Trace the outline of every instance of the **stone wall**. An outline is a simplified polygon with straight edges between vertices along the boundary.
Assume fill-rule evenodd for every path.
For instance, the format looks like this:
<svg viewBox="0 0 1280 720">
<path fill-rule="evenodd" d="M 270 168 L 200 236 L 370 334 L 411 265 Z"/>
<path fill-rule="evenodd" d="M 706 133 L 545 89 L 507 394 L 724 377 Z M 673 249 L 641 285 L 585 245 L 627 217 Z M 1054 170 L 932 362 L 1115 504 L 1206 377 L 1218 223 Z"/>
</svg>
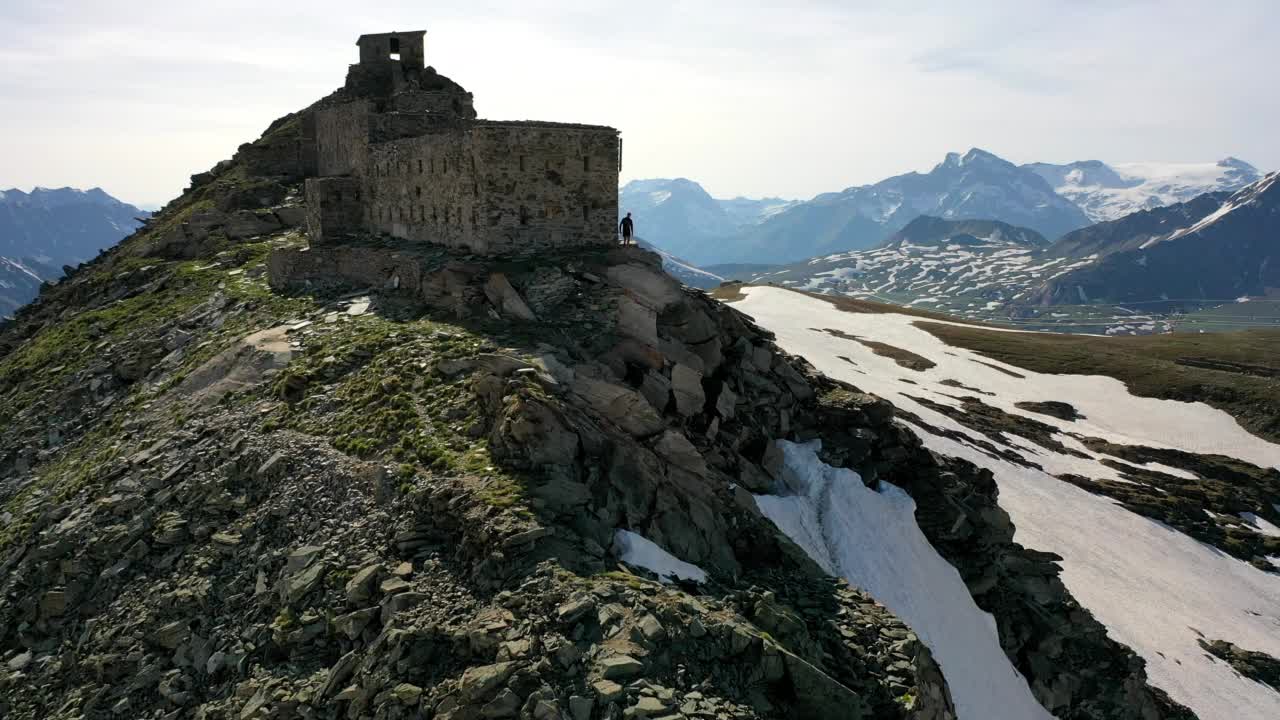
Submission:
<svg viewBox="0 0 1280 720">
<path fill-rule="evenodd" d="M 424 42 L 425 31 L 408 31 L 361 35 L 357 41 L 360 63 L 365 64 L 391 61 L 394 41 L 394 53 L 400 57 L 396 62 L 408 68 L 422 70 L 425 60 Z"/>
<path fill-rule="evenodd" d="M 319 109 L 301 135 L 314 146 L 304 163 L 321 177 L 346 176 L 360 179 L 361 186 L 360 230 L 486 254 L 533 254 L 551 249 L 610 245 L 615 243 L 617 215 L 617 181 L 620 168 L 620 140 L 614 128 L 561 123 L 476 121 L 471 93 L 427 67 L 415 81 L 415 91 L 380 94 Z M 314 226 L 319 242 L 329 242 L 355 231 L 350 206 L 334 214 L 316 209 Z M 352 66 L 350 78 L 384 71 L 387 61 L 362 55 L 362 63 Z M 376 45 L 386 38 L 367 36 L 361 40 Z"/>
<path fill-rule="evenodd" d="M 398 112 L 379 112 L 371 114 L 367 120 L 368 144 L 375 144 L 416 137 L 429 133 L 436 133 L 448 131 L 461 131 L 465 125 L 456 117 L 448 114 L 429 112 Z"/>
<path fill-rule="evenodd" d="M 613 128 L 548 124 L 481 122 L 474 128 L 474 146 L 484 221 L 492 236 L 489 243 L 505 252 L 535 252 L 554 247 L 560 248 L 615 243 L 617 210 L 618 134 Z"/>
<path fill-rule="evenodd" d="M 413 241 L 468 248 L 481 252 L 490 251 L 482 234 L 477 232 L 479 222 L 477 188 L 471 150 L 471 135 L 461 131 L 445 131 L 370 146 L 369 164 L 363 180 L 369 191 L 369 202 L 366 206 L 366 227 L 373 231 Z"/>
<path fill-rule="evenodd" d="M 405 112 L 427 112 L 451 114 L 462 118 L 473 119 L 477 117 L 471 93 L 451 91 L 422 91 L 410 93 L 400 93 L 391 98 L 391 108 L 396 111 Z"/>
<path fill-rule="evenodd" d="M 315 112 L 316 167 L 318 174 L 324 176 L 353 174 L 363 170 L 368 143 L 371 103 L 361 100 L 322 109 Z"/>
<path fill-rule="evenodd" d="M 362 230 L 364 210 L 363 193 L 360 180 L 350 177 L 309 178 L 305 185 L 306 205 L 306 218 L 309 239 L 312 245 L 332 245 Z"/>
<path fill-rule="evenodd" d="M 410 240 L 468 249 L 482 253 L 529 253 L 554 248 L 612 244 L 616 214 L 617 132 L 610 128 L 482 122 L 464 129 L 438 129 L 416 137 L 371 145 L 363 179 L 369 196 L 364 219 L 367 229 Z"/>
</svg>

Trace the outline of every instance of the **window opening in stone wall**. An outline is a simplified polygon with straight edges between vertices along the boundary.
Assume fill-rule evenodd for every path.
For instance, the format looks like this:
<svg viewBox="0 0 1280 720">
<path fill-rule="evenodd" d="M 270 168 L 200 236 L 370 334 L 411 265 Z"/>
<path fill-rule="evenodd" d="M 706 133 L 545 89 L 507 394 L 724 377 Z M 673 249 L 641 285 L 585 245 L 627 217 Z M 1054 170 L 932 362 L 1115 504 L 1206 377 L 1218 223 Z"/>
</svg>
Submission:
<svg viewBox="0 0 1280 720">
<path fill-rule="evenodd" d="M 589 156 L 583 156 L 583 168 L 584 172 L 590 172 L 590 160 Z"/>
<path fill-rule="evenodd" d="M 478 195 L 478 183 L 473 183 L 473 195 L 479 196 Z"/>
<path fill-rule="evenodd" d="M 433 157 L 430 161 L 430 172 L 433 176 L 435 173 L 435 161 Z"/>
<path fill-rule="evenodd" d="M 449 159 L 445 158 L 441 160 L 443 165 L 442 168 L 442 173 L 447 174 L 449 170 L 449 165 L 448 160 Z"/>
<path fill-rule="evenodd" d="M 527 225 L 529 220 L 529 215 L 527 207 L 521 205 L 519 213 L 519 221 L 521 225 Z"/>
<path fill-rule="evenodd" d="M 418 166 L 418 170 L 419 174 L 423 174 L 423 163 L 421 159 L 420 158 L 417 162 Z"/>
<path fill-rule="evenodd" d="M 432 214 L 432 221 L 438 224 L 438 211 L 437 207 L 433 205 Z"/>
<path fill-rule="evenodd" d="M 394 37 L 389 39 L 389 58 L 398 62 L 401 58 L 399 39 Z"/>
<path fill-rule="evenodd" d="M 582 209 L 583 220 L 588 221 L 589 219 L 590 209 L 588 205 L 584 205 Z"/>
<path fill-rule="evenodd" d="M 416 193 L 416 197 L 421 197 L 422 193 L 422 189 L 421 186 L 416 186 L 415 189 Z"/>
<path fill-rule="evenodd" d="M 519 158 L 519 171 L 525 171 L 526 167 L 525 156 L 521 155 Z"/>
</svg>

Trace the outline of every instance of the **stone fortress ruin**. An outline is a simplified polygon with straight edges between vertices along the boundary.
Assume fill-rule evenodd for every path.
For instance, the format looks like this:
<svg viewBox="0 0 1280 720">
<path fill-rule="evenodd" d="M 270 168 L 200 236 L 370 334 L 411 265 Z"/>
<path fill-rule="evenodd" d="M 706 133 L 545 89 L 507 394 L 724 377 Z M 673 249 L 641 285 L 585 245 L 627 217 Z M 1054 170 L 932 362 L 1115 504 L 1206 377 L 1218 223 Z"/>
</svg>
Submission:
<svg viewBox="0 0 1280 720">
<path fill-rule="evenodd" d="M 341 102 L 320 108 L 305 117 L 302 128 L 303 162 L 308 168 L 305 188 L 308 232 L 312 247 L 339 245 L 359 235 L 384 234 L 410 242 L 446 246 L 486 255 L 525 254 L 548 250 L 613 244 L 616 240 L 617 182 L 621 164 L 619 132 L 611 127 L 564 123 L 478 120 L 471 93 L 425 64 L 424 30 L 362 35 L 358 40 L 359 62 L 350 66 Z"/>
</svg>

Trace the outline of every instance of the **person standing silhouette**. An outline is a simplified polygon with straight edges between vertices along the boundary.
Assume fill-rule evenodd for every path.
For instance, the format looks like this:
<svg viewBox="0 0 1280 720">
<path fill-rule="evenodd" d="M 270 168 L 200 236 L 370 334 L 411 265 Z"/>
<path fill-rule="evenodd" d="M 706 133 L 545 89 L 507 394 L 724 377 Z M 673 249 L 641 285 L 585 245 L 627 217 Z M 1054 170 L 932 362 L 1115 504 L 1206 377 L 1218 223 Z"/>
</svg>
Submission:
<svg viewBox="0 0 1280 720">
<path fill-rule="evenodd" d="M 622 245 L 631 245 L 634 228 L 634 224 L 629 211 L 619 224 L 619 228 L 622 238 Z"/>
</svg>

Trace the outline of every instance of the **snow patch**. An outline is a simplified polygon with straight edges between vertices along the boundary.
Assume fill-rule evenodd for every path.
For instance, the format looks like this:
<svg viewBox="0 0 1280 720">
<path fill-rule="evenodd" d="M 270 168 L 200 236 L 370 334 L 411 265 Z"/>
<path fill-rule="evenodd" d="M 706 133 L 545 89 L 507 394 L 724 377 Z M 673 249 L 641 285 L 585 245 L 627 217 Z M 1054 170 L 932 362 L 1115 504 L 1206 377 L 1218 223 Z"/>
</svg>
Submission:
<svg viewBox="0 0 1280 720">
<path fill-rule="evenodd" d="M 697 566 L 679 559 L 658 545 L 639 534 L 628 530 L 618 529 L 614 537 L 614 548 L 622 562 L 649 570 L 655 574 L 664 582 L 670 582 L 672 578 L 701 583 L 706 583 L 707 573 Z"/>
<path fill-rule="evenodd" d="M 1106 497 L 1091 494 L 1053 476 L 1065 471 L 1100 480 L 1116 475 L 1093 454 L 1084 459 L 1042 448 L 1035 459 L 1047 472 L 997 459 L 972 444 L 937 435 L 905 422 L 935 452 L 965 459 L 992 471 L 1000 489 L 1000 503 L 1017 526 L 1016 542 L 1064 557 L 1062 579 L 1079 602 L 1107 626 L 1110 635 L 1146 659 L 1150 681 L 1207 720 L 1272 720 L 1280 716 L 1280 694 L 1238 675 L 1226 664 L 1209 659 L 1198 644 L 1201 634 L 1280 657 L 1280 579 L 1166 526 L 1135 514 Z M 984 392 L 982 401 L 1013 415 L 1024 415 L 1014 404 L 1022 401 L 1067 400 L 1085 417 L 1073 422 L 1037 415 L 1036 419 L 1059 429 L 1120 444 L 1173 448 L 1195 453 L 1228 455 L 1263 467 L 1280 467 L 1280 447 L 1249 434 L 1228 414 L 1203 404 L 1134 397 L 1120 381 L 1103 376 L 1049 375 L 1012 367 L 1022 378 L 992 370 L 993 361 L 965 349 L 949 346 L 916 325 L 918 318 L 895 313 L 865 314 L 842 312 L 826 301 L 775 288 L 749 287 L 734 306 L 777 335 L 777 342 L 786 350 L 806 357 L 819 371 L 887 399 L 936 428 L 976 437 L 975 431 L 915 400 L 911 396 L 949 403 L 957 390 L 940 383 L 948 378 Z M 936 361 L 937 366 L 911 375 L 915 385 L 899 384 L 897 363 L 862 346 L 811 328 L 830 328 L 893 345 Z M 1060 433 L 1054 436 L 1070 449 L 1083 450 L 1083 445 Z M 1019 454 L 1027 449 L 1025 442 L 1006 441 L 1003 447 Z M 855 361 L 861 374 L 840 355 Z"/>
<path fill-rule="evenodd" d="M 1247 523 L 1251 529 L 1258 533 L 1272 537 L 1280 537 L 1280 528 L 1266 519 L 1259 516 L 1251 512 L 1240 512 L 1239 517 Z"/>
<path fill-rule="evenodd" d="M 822 441 L 815 440 L 805 444 L 777 441 L 784 458 L 783 482 L 790 494 L 756 496 L 760 510 L 828 572 L 845 578 L 900 616 L 932 651 L 947 681 L 960 720 L 984 720 L 1050 718 L 1001 649 L 994 619 L 976 606 L 957 570 L 936 552 L 915 522 L 915 503 L 904 490 L 882 481 L 876 491 L 865 486 L 857 472 L 824 464 L 817 455 Z"/>
</svg>

